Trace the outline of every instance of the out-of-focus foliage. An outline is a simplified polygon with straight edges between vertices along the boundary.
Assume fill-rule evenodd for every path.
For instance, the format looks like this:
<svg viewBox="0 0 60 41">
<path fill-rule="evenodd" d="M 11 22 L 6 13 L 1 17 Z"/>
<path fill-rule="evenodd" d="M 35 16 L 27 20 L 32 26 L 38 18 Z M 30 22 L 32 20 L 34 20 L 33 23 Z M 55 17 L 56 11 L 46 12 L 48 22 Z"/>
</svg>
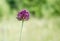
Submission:
<svg viewBox="0 0 60 41">
<path fill-rule="evenodd" d="M 10 8 L 10 12 L 12 12 L 12 13 L 9 13 L 13 15 L 13 9 L 14 10 L 20 11 L 18 10 L 25 8 L 29 10 L 32 16 L 39 17 L 37 18 L 49 17 L 47 18 L 55 16 L 60 16 L 60 0 L 1 0 L 3 1 L 0 0 L 0 1 L 2 4 L 3 2 L 5 6 L 5 4 Z M 6 3 L 4 3 L 4 2 L 5 2 Z M 1 10 L 0 9 L 0 11 L 1 11 Z"/>
<path fill-rule="evenodd" d="M 2 19 L 3 18 L 2 9 L 0 7 L 0 23 Z"/>
<path fill-rule="evenodd" d="M 6 36 L 5 37 L 7 40 L 12 41 L 19 41 L 19 35 L 18 34 L 20 31 L 21 26 L 20 28 L 21 24 L 21 22 L 16 19 L 16 16 L 17 14 L 20 10 L 25 8 L 26 10 L 27 8 L 31 15 L 30 17 L 30 20 L 26 22 L 25 20 L 22 36 L 22 41 L 60 41 L 60 16 L 59 18 L 60 14 L 60 0 L 0 0 L 0 41 L 4 40 L 5 41 L 3 38 L 4 38 L 4 32 Z"/>
</svg>

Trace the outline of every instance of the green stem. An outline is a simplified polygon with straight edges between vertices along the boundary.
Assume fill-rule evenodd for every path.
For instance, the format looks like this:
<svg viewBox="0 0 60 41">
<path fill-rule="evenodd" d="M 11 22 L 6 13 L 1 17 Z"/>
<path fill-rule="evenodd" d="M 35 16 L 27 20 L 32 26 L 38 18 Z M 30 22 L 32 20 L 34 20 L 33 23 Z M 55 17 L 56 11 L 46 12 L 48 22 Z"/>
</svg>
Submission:
<svg viewBox="0 0 60 41">
<path fill-rule="evenodd" d="M 23 26 L 24 20 L 22 20 L 22 26 L 20 32 L 20 37 L 19 41 L 21 41 L 22 34 Z"/>
</svg>

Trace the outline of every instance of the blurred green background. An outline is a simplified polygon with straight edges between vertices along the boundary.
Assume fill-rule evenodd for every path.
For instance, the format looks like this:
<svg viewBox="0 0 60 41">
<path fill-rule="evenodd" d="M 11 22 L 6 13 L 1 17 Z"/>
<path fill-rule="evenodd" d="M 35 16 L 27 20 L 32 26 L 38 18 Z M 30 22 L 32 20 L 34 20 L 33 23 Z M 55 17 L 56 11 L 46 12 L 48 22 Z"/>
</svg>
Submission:
<svg viewBox="0 0 60 41">
<path fill-rule="evenodd" d="M 20 20 L 19 22 L 16 18 L 17 15 L 20 10 L 25 8 L 26 9 L 30 12 L 30 19 L 29 20 L 24 22 L 23 32 L 22 33 L 22 38 L 21 36 L 22 40 L 23 41 L 60 41 L 60 0 L 0 0 L 0 41 L 19 41 L 20 37 L 19 39 L 20 35 L 20 29 L 21 31 L 20 27 L 21 29 L 21 24 L 22 24 Z"/>
</svg>

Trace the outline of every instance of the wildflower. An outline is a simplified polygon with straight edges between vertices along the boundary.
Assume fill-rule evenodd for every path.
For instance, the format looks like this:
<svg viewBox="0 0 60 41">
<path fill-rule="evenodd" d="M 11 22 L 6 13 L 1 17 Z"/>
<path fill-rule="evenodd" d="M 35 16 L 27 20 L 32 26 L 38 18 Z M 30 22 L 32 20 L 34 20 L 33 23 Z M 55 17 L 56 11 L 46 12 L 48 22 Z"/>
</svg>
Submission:
<svg viewBox="0 0 60 41">
<path fill-rule="evenodd" d="M 25 9 L 21 10 L 23 11 L 18 12 L 17 17 L 18 20 L 23 22 L 22 23 L 20 34 L 20 37 L 19 41 L 21 41 L 22 32 L 23 28 L 23 24 L 25 20 L 26 22 L 28 20 L 30 15 L 29 16 L 29 12 Z"/>
<path fill-rule="evenodd" d="M 17 18 L 19 21 L 24 20 L 28 20 L 29 18 L 29 12 L 25 9 L 21 10 L 23 11 L 18 12 L 17 17 Z"/>
</svg>

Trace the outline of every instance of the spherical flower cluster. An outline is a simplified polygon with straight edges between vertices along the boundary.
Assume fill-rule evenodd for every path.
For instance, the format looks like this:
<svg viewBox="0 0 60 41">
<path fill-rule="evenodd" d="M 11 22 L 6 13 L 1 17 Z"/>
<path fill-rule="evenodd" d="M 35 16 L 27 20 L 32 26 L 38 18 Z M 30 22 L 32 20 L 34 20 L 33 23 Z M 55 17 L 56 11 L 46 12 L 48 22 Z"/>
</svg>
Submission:
<svg viewBox="0 0 60 41">
<path fill-rule="evenodd" d="M 24 21 L 29 19 L 29 15 L 30 16 L 28 11 L 25 9 L 21 10 L 19 13 L 18 11 L 17 18 L 19 21 L 25 20 Z"/>
</svg>

